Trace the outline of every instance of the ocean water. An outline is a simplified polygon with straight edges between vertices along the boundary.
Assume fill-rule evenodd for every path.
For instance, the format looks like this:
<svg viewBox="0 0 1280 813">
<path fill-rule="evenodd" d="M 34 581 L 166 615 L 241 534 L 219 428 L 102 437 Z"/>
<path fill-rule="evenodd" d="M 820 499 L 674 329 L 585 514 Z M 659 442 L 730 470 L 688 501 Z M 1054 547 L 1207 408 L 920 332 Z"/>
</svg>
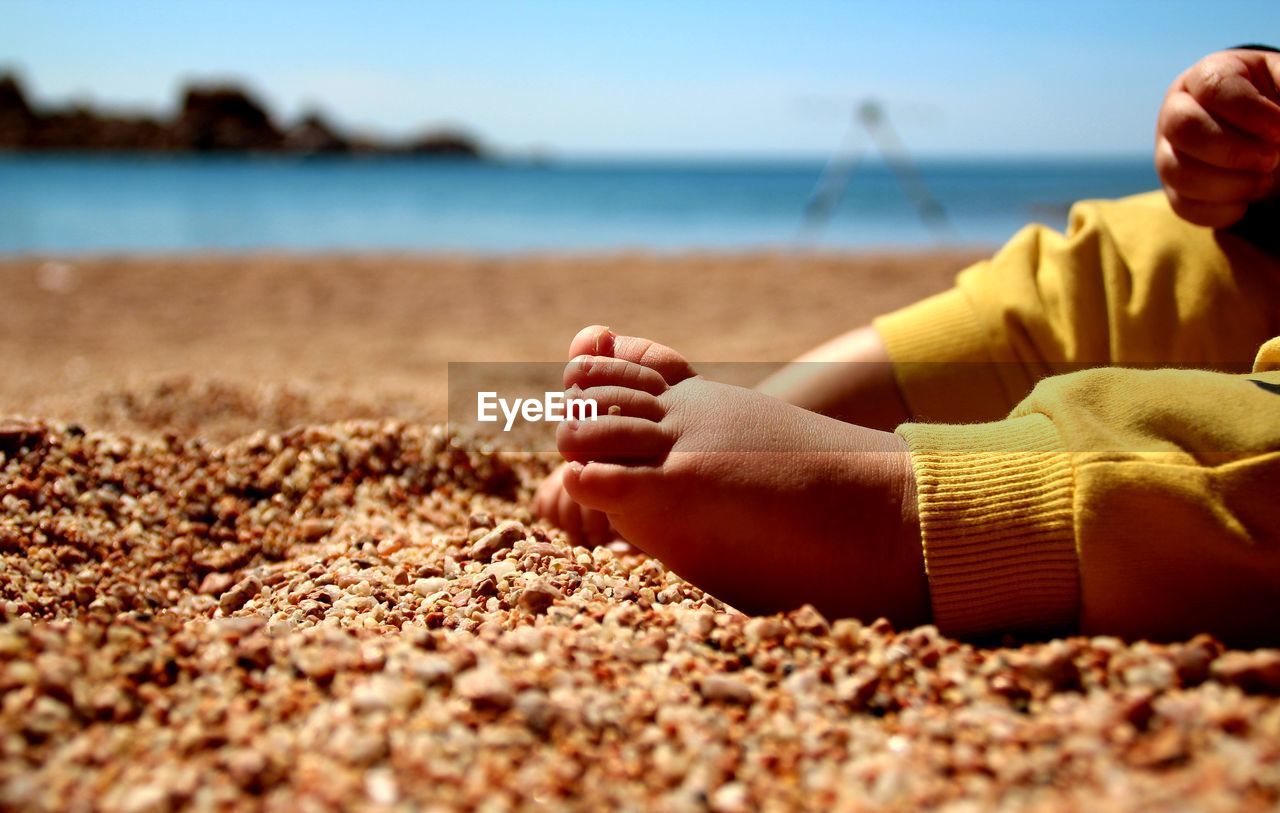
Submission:
<svg viewBox="0 0 1280 813">
<path fill-rule="evenodd" d="M 165 252 L 200 250 L 348 250 L 512 252 L 530 250 L 821 248 L 832 249 L 927 247 L 942 244 L 1000 244 L 1028 221 L 1064 227 L 1070 202 L 1082 199 L 1119 197 L 1157 187 L 1149 158 L 1095 160 L 925 161 L 916 165 L 924 187 L 943 207 L 942 227 L 927 225 L 896 175 L 883 163 L 869 161 L 855 169 L 841 199 L 822 223 L 807 222 L 805 212 L 826 166 L 823 161 L 757 162 L 564 162 L 545 164 L 478 164 L 383 158 L 182 158 L 0 155 L 0 253 Z"/>
</svg>

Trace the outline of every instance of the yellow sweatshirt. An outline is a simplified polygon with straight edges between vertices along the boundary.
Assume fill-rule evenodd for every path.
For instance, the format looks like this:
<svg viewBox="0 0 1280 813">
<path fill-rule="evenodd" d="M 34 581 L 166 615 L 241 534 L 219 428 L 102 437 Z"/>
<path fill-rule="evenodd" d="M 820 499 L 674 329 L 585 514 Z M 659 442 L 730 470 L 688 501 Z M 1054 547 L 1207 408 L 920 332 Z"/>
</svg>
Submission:
<svg viewBox="0 0 1280 813">
<path fill-rule="evenodd" d="M 1280 259 L 1233 235 L 1192 226 L 1174 215 L 1159 192 L 1118 201 L 1075 205 L 1066 236 L 1035 225 L 1020 232 L 997 255 L 960 273 L 955 289 L 876 320 L 915 422 L 898 428 L 911 447 L 935 623 L 953 635 L 975 635 L 1002 631 L 1111 633 L 1130 637 L 1175 638 L 1205 631 L 1239 642 L 1280 640 Z"/>
</svg>

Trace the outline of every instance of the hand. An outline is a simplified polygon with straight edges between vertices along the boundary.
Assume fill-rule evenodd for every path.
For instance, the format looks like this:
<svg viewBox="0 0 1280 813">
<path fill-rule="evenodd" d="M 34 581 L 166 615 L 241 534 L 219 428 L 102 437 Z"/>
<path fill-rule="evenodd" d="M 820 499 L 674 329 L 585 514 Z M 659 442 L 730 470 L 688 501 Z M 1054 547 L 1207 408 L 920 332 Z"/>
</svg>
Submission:
<svg viewBox="0 0 1280 813">
<path fill-rule="evenodd" d="M 1183 218 L 1198 225 L 1224 229 L 1241 219 L 1251 202 L 1270 196 L 1276 191 L 1280 153 L 1280 54 L 1240 49 L 1214 53 L 1201 60 L 1178 77 L 1168 91 L 1158 117 L 1155 157 L 1156 168 L 1173 209 Z"/>
</svg>

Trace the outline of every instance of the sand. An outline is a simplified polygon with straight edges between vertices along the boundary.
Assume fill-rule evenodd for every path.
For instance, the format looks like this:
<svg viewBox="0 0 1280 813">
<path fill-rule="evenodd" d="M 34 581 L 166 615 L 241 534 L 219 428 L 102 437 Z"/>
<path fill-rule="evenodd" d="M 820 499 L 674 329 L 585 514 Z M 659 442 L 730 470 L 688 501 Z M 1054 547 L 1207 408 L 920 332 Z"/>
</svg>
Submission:
<svg viewBox="0 0 1280 813">
<path fill-rule="evenodd" d="M 0 399 L 5 411 L 93 420 L 102 428 L 147 428 L 152 420 L 131 421 L 108 403 L 120 395 L 154 393 L 165 380 L 178 389 L 214 382 L 236 388 L 286 388 L 323 401 L 333 396 L 351 403 L 298 406 L 309 420 L 365 415 L 358 402 L 418 420 L 443 420 L 448 362 L 561 362 L 569 341 L 580 327 L 597 322 L 664 341 L 696 361 L 784 361 L 833 335 L 945 286 L 973 254 L 941 253 L 855 257 L 767 255 L 660 257 L 642 254 L 593 257 L 448 258 L 255 256 L 246 258 L 102 259 L 77 261 L 21 260 L 0 263 L 4 296 L 0 303 Z"/>
<path fill-rule="evenodd" d="M 885 622 L 824 619 L 810 608 L 768 619 L 746 619 L 632 550 L 576 547 L 528 514 L 529 492 L 549 462 L 527 455 L 498 455 L 442 429 L 448 361 L 554 361 L 578 327 L 594 321 L 668 342 L 696 360 L 779 362 L 883 311 L 943 288 L 972 253 L 845 257 L 773 255 L 468 258 L 296 257 L 25 259 L 0 262 L 0 414 L 0 462 L 0 808 L 34 810 L 632 809 L 637 810 L 950 809 L 1273 809 L 1280 797 L 1280 652 L 1231 652 L 1207 637 L 1162 646 L 1083 638 L 985 648 L 946 639 L 930 627 L 896 632 Z"/>
</svg>

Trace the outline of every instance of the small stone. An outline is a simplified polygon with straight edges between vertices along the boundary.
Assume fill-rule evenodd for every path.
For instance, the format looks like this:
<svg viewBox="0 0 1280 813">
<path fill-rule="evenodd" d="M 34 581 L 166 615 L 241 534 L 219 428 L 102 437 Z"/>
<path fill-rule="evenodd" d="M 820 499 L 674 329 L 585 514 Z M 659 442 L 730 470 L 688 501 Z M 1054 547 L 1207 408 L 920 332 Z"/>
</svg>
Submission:
<svg viewBox="0 0 1280 813">
<path fill-rule="evenodd" d="M 697 611 L 684 616 L 681 622 L 681 628 L 688 634 L 696 639 L 705 639 L 711 634 L 715 627 L 714 614 L 708 611 Z"/>
<path fill-rule="evenodd" d="M 1058 641 L 1046 646 L 1032 661 L 1031 670 L 1036 677 L 1047 682 L 1055 692 L 1074 690 L 1080 687 L 1081 675 L 1070 649 L 1064 642 Z"/>
<path fill-rule="evenodd" d="M 43 427 L 33 423 L 9 419 L 0 421 L 0 452 L 11 454 L 39 445 L 45 439 L 45 431 Z"/>
<path fill-rule="evenodd" d="M 249 669 L 264 670 L 272 664 L 272 649 L 270 640 L 260 635 L 254 635 L 242 640 L 238 645 L 235 652 L 236 660 L 242 667 Z"/>
<path fill-rule="evenodd" d="M 527 537 L 527 529 L 522 523 L 515 521 L 506 521 L 482 536 L 471 545 L 469 552 L 472 558 L 482 561 L 488 561 L 498 552 L 512 548 L 515 543 Z"/>
<path fill-rule="evenodd" d="M 198 588 L 198 592 L 203 595 L 220 595 L 230 589 L 235 583 L 235 574 L 215 572 L 209 572 L 202 580 Z"/>
<path fill-rule="evenodd" d="M 796 629 L 809 634 L 825 634 L 829 629 L 829 621 L 812 605 L 807 604 L 794 611 L 790 615 L 791 620 Z"/>
<path fill-rule="evenodd" d="M 1188 755 L 1188 742 L 1185 734 L 1175 726 L 1166 726 L 1158 731 L 1137 740 L 1128 752 L 1128 760 L 1131 765 L 1142 768 L 1164 768 L 1184 761 Z"/>
<path fill-rule="evenodd" d="M 835 698 L 851 710 L 859 710 L 865 707 L 875 695 L 879 687 L 879 678 L 875 670 L 869 667 L 865 667 L 853 675 L 839 681 L 835 687 Z"/>
<path fill-rule="evenodd" d="M 232 588 L 223 593 L 219 601 L 219 606 L 224 614 L 229 614 L 240 609 L 250 600 L 259 594 L 263 586 L 260 580 L 256 577 L 251 575 L 242 580 Z"/>
<path fill-rule="evenodd" d="M 1250 652 L 1227 652 L 1212 663 L 1211 673 L 1215 680 L 1230 685 L 1234 685 L 1248 693 L 1263 694 L 1280 694 L 1280 650 L 1267 649 Z"/>
<path fill-rule="evenodd" d="M 432 577 L 430 578 L 421 578 L 416 580 L 413 585 L 413 592 L 424 598 L 428 597 L 445 589 L 448 585 L 449 581 L 441 577 Z"/>
<path fill-rule="evenodd" d="M 117 803 L 116 809 L 124 813 L 162 813 L 173 809 L 168 792 L 163 787 L 153 784 L 142 784 L 131 788 L 124 793 Z"/>
<path fill-rule="evenodd" d="M 1201 635 L 1176 650 L 1173 662 L 1174 668 L 1180 683 L 1184 688 L 1197 686 L 1208 680 L 1211 674 L 1211 665 L 1220 653 L 1220 646 L 1209 636 Z"/>
<path fill-rule="evenodd" d="M 334 522 L 331 520 L 316 518 L 310 518 L 303 521 L 299 527 L 299 532 L 302 539 L 308 542 L 315 542 L 330 534 L 335 526 Z"/>
<path fill-rule="evenodd" d="M 486 574 L 482 575 L 472 588 L 472 592 L 476 596 L 484 598 L 496 596 L 498 591 L 497 579 L 491 574 Z"/>
<path fill-rule="evenodd" d="M 832 626 L 831 634 L 836 643 L 843 649 L 847 651 L 853 651 L 860 645 L 863 626 L 860 621 L 853 619 L 838 619 Z"/>
<path fill-rule="evenodd" d="M 83 606 L 89 606 L 97 596 L 96 590 L 90 585 L 86 584 L 80 584 L 76 586 L 74 594 L 77 603 Z"/>
<path fill-rule="evenodd" d="M 375 768 L 366 772 L 364 780 L 365 791 L 370 801 L 375 804 L 388 806 L 396 804 L 400 796 L 398 787 L 393 773 L 388 768 Z"/>
<path fill-rule="evenodd" d="M 749 643 L 757 646 L 767 643 L 781 642 L 788 631 L 787 625 L 777 617 L 761 617 L 753 619 L 746 624 L 744 631 L 744 636 Z"/>
<path fill-rule="evenodd" d="M 504 711 L 512 707 L 515 697 L 510 682 L 493 667 L 481 667 L 465 673 L 455 681 L 455 690 L 457 694 L 467 700 L 477 709 Z"/>
<path fill-rule="evenodd" d="M 315 648 L 310 648 L 294 654 L 293 661 L 295 668 L 301 673 L 312 680 L 322 684 L 327 683 L 337 675 L 338 666 L 331 653 Z"/>
<path fill-rule="evenodd" d="M 226 754 L 223 758 L 225 766 L 229 775 L 240 787 L 248 789 L 253 787 L 259 783 L 268 766 L 268 761 L 264 755 L 257 751 L 249 748 L 237 748 Z"/>
<path fill-rule="evenodd" d="M 551 729 L 556 717 L 556 710 L 545 692 L 535 689 L 529 689 L 519 693 L 515 700 L 514 708 L 524 718 L 527 725 L 530 729 L 540 734 L 545 734 Z"/>
<path fill-rule="evenodd" d="M 449 683 L 453 676 L 455 669 L 452 661 L 447 656 L 436 654 L 426 654 L 417 657 L 411 661 L 408 667 L 410 674 L 429 686 Z"/>
<path fill-rule="evenodd" d="M 519 597 L 518 602 L 520 606 L 536 614 L 543 613 L 556 601 L 564 597 L 562 592 L 548 582 L 540 579 L 536 579 L 525 586 Z"/>
<path fill-rule="evenodd" d="M 699 691 L 706 700 L 714 702 L 723 702 L 747 706 L 752 704 L 755 699 L 754 693 L 750 687 L 740 679 L 727 675 L 711 675 L 702 679 L 699 684 Z"/>
<path fill-rule="evenodd" d="M 1154 707 L 1155 693 L 1148 689 L 1140 689 L 1131 691 L 1121 701 L 1117 711 L 1117 718 L 1141 731 L 1147 729 L 1156 712 Z"/>
<path fill-rule="evenodd" d="M 709 806 L 712 813 L 748 813 L 753 809 L 748 803 L 748 791 L 746 786 L 738 782 L 729 782 L 716 790 L 709 799 Z"/>
</svg>

